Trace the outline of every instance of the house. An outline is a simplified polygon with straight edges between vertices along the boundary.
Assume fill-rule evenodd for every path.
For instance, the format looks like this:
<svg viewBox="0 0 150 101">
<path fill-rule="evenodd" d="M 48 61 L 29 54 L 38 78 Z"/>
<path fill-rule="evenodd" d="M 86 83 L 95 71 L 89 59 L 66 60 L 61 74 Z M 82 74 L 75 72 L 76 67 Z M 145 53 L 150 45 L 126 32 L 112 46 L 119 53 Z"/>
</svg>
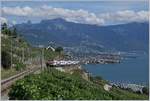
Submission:
<svg viewBox="0 0 150 101">
<path fill-rule="evenodd" d="M 49 46 L 45 49 L 55 51 L 55 48 L 54 48 L 50 46 Z"/>
</svg>

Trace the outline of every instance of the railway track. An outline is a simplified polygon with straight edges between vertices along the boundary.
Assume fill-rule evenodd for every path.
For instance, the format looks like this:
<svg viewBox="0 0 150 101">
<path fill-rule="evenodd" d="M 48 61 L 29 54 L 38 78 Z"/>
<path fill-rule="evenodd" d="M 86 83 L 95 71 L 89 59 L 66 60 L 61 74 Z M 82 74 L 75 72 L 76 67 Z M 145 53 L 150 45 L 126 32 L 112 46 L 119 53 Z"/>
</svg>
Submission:
<svg viewBox="0 0 150 101">
<path fill-rule="evenodd" d="M 1 95 L 4 95 L 15 81 L 20 79 L 23 78 L 23 77 L 35 72 L 41 68 L 32 68 L 34 69 L 30 69 L 15 75 L 10 77 L 11 78 L 4 79 L 6 80 L 1 80 Z"/>
</svg>

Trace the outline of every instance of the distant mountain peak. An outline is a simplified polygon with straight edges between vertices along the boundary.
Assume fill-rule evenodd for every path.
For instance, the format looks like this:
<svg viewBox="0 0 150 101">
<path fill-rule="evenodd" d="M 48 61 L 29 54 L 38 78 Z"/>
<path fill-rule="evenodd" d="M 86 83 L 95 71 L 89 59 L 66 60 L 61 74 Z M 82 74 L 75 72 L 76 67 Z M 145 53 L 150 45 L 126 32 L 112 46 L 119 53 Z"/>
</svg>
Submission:
<svg viewBox="0 0 150 101">
<path fill-rule="evenodd" d="M 42 20 L 41 23 L 47 23 L 52 22 L 59 23 L 66 22 L 66 20 L 62 18 L 57 18 L 53 19 L 50 19 Z"/>
<path fill-rule="evenodd" d="M 130 22 L 125 24 L 149 24 L 149 22 L 147 21 L 142 22 L 138 22 L 134 21 L 135 22 Z"/>
<path fill-rule="evenodd" d="M 61 18 L 56 18 L 51 20 L 58 21 L 67 21 L 65 19 Z"/>
</svg>

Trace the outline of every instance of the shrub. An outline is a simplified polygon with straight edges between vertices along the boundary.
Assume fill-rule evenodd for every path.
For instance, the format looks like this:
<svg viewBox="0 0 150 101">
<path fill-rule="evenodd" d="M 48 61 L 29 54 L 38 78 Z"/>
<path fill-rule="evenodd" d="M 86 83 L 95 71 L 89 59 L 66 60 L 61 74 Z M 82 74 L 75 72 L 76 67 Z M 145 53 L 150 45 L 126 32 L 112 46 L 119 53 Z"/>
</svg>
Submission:
<svg viewBox="0 0 150 101">
<path fill-rule="evenodd" d="M 95 76 L 95 79 L 99 80 L 103 80 L 104 79 L 100 76 Z"/>
<path fill-rule="evenodd" d="M 103 91 L 102 88 L 95 85 L 92 85 L 87 81 L 75 75 L 67 74 L 60 72 L 56 70 L 51 69 L 51 71 L 49 72 L 45 71 L 40 74 L 36 74 L 28 76 L 27 75 L 24 79 L 17 81 L 15 85 L 13 85 L 11 90 L 9 93 L 9 94 L 10 99 L 16 99 L 14 100 L 20 99 L 24 100 L 31 99 L 31 100 L 38 99 L 55 100 L 62 99 L 66 100 L 77 99 L 100 99 L 100 96 L 102 99 L 106 99 L 105 98 L 103 95 L 104 94 L 106 95 L 107 92 Z M 106 98 L 108 99 L 111 99 L 111 97 Z"/>
<path fill-rule="evenodd" d="M 142 92 L 147 95 L 149 94 L 149 90 L 148 87 L 143 87 Z"/>
<path fill-rule="evenodd" d="M 63 48 L 62 47 L 58 47 L 54 50 L 57 52 L 61 53 L 63 50 Z"/>
<path fill-rule="evenodd" d="M 144 97 L 143 98 L 136 94 L 126 92 L 119 92 L 113 91 L 108 92 L 103 89 L 103 86 L 97 85 L 90 81 L 87 81 L 78 76 L 71 74 L 64 73 L 56 70 L 55 69 L 51 69 L 48 73 L 48 71 L 44 71 L 39 74 L 32 74 L 16 82 L 17 83 L 13 85 L 12 88 L 9 93 L 9 98 L 13 100 L 29 100 L 27 99 L 34 100 L 77 100 L 82 100 L 80 99 L 89 100 L 100 100 L 123 99 L 148 99 Z"/>
<path fill-rule="evenodd" d="M 2 62 L 1 60 L 2 64 L 1 62 L 3 68 L 8 69 L 11 67 L 11 57 L 9 53 L 7 52 L 2 51 L 1 56 L 2 54 Z"/>
<path fill-rule="evenodd" d="M 19 71 L 25 68 L 27 66 L 25 64 L 21 63 L 17 63 L 15 67 L 16 70 Z"/>
</svg>

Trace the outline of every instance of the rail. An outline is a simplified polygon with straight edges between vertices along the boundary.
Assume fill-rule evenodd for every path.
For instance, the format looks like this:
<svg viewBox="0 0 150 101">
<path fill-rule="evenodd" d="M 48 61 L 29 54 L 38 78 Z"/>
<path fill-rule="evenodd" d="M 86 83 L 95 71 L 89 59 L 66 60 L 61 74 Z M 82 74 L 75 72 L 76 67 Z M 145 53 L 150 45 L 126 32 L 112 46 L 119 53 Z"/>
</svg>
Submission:
<svg viewBox="0 0 150 101">
<path fill-rule="evenodd" d="M 34 69 L 30 69 L 23 72 L 10 77 L 11 78 L 4 79 L 6 80 L 1 80 L 1 94 L 7 90 L 8 89 L 9 89 L 12 84 L 17 80 L 22 78 L 27 75 L 36 71 L 40 69 L 41 68 L 32 68 Z"/>
</svg>

